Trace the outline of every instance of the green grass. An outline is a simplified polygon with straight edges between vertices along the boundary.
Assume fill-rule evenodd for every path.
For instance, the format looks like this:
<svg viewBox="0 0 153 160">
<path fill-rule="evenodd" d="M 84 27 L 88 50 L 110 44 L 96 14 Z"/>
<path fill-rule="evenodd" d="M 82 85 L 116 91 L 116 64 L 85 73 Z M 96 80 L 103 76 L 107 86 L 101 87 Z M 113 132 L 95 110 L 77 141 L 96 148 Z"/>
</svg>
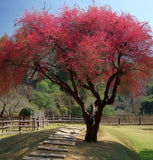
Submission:
<svg viewBox="0 0 153 160">
<path fill-rule="evenodd" d="M 153 126 L 103 126 L 100 129 L 98 136 L 98 143 L 92 143 L 90 144 L 82 141 L 84 138 L 85 131 L 81 133 L 80 140 L 72 150 L 71 154 L 69 155 L 68 160 L 74 159 L 79 160 L 87 160 L 85 159 L 94 160 L 153 160 Z M 145 128 L 146 130 L 143 129 Z"/>
<path fill-rule="evenodd" d="M 15 132 L 13 134 L 13 132 L 10 134 L 4 134 L 6 133 L 8 133 L 4 130 L 3 134 L 4 132 L 3 136 L 2 134 L 2 130 L 0 130 L 1 135 L 0 133 L 0 139 L 8 137 L 15 135 L 18 135 L 19 134 L 18 129 L 18 127 L 14 127 L 10 130 Z M 39 131 L 45 130 L 48 129 L 52 129 L 56 127 L 64 126 L 64 124 L 53 123 L 49 125 L 44 127 L 44 128 L 39 129 Z M 29 133 L 33 132 L 37 132 L 37 129 L 34 131 L 28 129 L 24 129 L 24 134 L 25 132 Z"/>
<path fill-rule="evenodd" d="M 104 134 L 106 132 L 108 133 L 116 139 L 116 141 L 117 141 L 126 146 L 132 150 L 137 152 L 143 160 L 153 160 L 153 126 L 124 126 L 116 127 L 108 126 L 104 126 L 103 129 Z M 151 127 L 152 129 L 152 130 L 150 129 Z"/>
<path fill-rule="evenodd" d="M 0 144 L 0 160 L 19 160 L 23 158 L 24 156 L 33 151 L 37 148 L 38 144 L 40 143 L 52 134 L 58 130 L 56 129 L 62 126 L 60 125 L 53 125 L 53 124 L 39 131 L 31 132 L 22 134 L 10 135 L 6 135 L 10 137 L 2 137 L 1 135 Z"/>
<path fill-rule="evenodd" d="M 67 160 L 107 160 L 141 160 L 141 159 L 137 153 L 130 148 L 124 144 L 119 140 L 118 139 L 118 134 L 113 135 L 108 132 L 109 131 L 108 129 L 104 127 L 103 130 L 101 127 L 98 136 L 98 142 L 96 143 L 90 143 L 83 141 L 85 133 L 85 130 L 80 133 L 79 138 L 80 139 L 76 144 L 75 146 L 71 148 L 68 155 Z M 127 141 L 129 141 L 130 140 L 126 140 L 126 143 L 132 143 Z M 121 135 L 120 137 L 122 137 Z M 124 141 L 125 143 L 125 140 Z"/>
<path fill-rule="evenodd" d="M 68 156 L 67 160 L 103 160 L 140 160 L 139 156 L 134 152 L 129 149 L 123 145 L 119 143 L 107 141 L 103 141 L 96 143 L 91 143 L 91 144 L 81 141 L 83 142 L 79 142 L 71 149 L 71 153 L 69 153 L 69 158 Z"/>
<path fill-rule="evenodd" d="M 84 141 L 85 130 L 81 131 L 79 135 L 79 140 L 74 147 L 68 147 L 69 151 L 67 155 L 67 160 L 124 160 L 153 160 L 153 130 L 142 130 L 145 128 L 153 128 L 153 126 L 119 126 L 121 127 L 115 126 L 102 126 L 98 134 L 98 143 L 88 143 Z M 61 125 L 53 125 L 53 124 L 40 131 L 32 132 L 27 133 L 23 134 L 12 135 L 12 136 L 0 139 L 0 160 L 19 160 L 29 153 L 33 151 L 37 148 L 38 144 L 45 140 L 48 136 L 57 131 L 55 128 L 61 127 Z"/>
</svg>

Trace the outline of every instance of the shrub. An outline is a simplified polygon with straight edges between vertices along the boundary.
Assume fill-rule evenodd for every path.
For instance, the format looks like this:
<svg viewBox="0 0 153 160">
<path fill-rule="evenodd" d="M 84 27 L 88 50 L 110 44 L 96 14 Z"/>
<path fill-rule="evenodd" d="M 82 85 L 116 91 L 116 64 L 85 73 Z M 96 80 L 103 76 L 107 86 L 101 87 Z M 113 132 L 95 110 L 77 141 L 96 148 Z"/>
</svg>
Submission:
<svg viewBox="0 0 153 160">
<path fill-rule="evenodd" d="M 20 112 L 19 115 L 24 117 L 28 117 L 34 114 L 34 110 L 28 107 L 23 108 Z"/>
<path fill-rule="evenodd" d="M 141 106 L 140 111 L 141 109 L 141 114 L 144 114 L 142 113 L 147 114 L 153 114 L 153 95 L 151 95 L 146 97 L 145 97 L 143 101 L 141 102 Z"/>
</svg>

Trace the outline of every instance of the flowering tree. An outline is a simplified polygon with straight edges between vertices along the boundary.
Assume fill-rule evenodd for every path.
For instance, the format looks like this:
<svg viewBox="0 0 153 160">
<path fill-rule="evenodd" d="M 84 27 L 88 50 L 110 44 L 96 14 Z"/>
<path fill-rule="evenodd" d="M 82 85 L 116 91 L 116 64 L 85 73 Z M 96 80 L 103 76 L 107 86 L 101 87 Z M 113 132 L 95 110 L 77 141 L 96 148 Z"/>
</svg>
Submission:
<svg viewBox="0 0 153 160">
<path fill-rule="evenodd" d="M 128 14 L 123 13 L 120 15 L 112 11 L 110 7 L 93 7 L 89 6 L 88 10 L 83 10 L 78 7 L 71 9 L 68 7 L 64 7 L 61 13 L 56 16 L 44 11 L 39 12 L 35 10 L 25 12 L 24 16 L 17 20 L 16 24 L 17 28 L 13 36 L 10 38 L 6 35 L 0 38 L 0 88 L 3 93 L 7 92 L 10 88 L 23 82 L 24 75 L 30 70 L 41 73 L 40 75 L 46 76 L 50 81 L 58 85 L 70 95 L 74 98 L 81 108 L 87 129 L 85 139 L 87 141 L 97 141 L 97 134 L 102 113 L 105 106 L 113 103 L 117 92 L 127 93 L 131 91 L 136 94 L 138 94 L 141 88 L 142 81 L 147 80 L 151 73 L 152 63 L 152 50 L 151 48 L 153 43 L 151 30 L 147 23 L 141 23 L 134 17 Z M 80 94 L 80 88 L 87 90 L 95 97 L 95 101 L 91 106 L 91 111 L 87 113 L 83 98 Z M 60 77 L 57 73 L 58 70 L 68 74 L 71 83 L 69 83 Z M 102 82 L 105 83 L 105 91 L 103 96 L 96 90 L 96 86 L 101 85 Z"/>
</svg>

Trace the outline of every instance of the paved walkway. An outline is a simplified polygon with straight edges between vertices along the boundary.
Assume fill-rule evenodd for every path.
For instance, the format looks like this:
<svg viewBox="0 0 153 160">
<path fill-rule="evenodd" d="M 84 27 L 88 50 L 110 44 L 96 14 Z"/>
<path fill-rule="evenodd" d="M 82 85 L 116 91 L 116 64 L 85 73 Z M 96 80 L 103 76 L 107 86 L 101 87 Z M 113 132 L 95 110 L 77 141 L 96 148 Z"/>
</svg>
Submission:
<svg viewBox="0 0 153 160">
<path fill-rule="evenodd" d="M 32 152 L 27 156 L 22 159 L 23 160 L 60 160 L 65 158 L 66 156 L 66 152 L 68 152 L 68 146 L 74 146 L 76 142 L 78 134 L 81 129 L 80 127 L 75 127 L 69 126 L 71 127 L 66 127 L 62 128 L 56 133 L 55 134 L 50 136 L 47 140 L 43 141 L 43 144 L 40 146 L 38 146 L 37 150 L 33 152 Z"/>
</svg>

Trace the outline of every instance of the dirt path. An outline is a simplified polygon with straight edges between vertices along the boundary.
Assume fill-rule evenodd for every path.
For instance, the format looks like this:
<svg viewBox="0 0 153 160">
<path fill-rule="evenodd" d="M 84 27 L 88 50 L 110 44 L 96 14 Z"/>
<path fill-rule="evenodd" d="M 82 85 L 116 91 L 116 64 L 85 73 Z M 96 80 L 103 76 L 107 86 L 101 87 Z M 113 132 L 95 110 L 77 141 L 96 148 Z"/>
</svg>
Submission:
<svg viewBox="0 0 153 160">
<path fill-rule="evenodd" d="M 62 128 L 57 132 L 53 135 L 50 135 L 47 140 L 43 141 L 43 143 L 35 150 L 37 151 L 32 152 L 27 156 L 22 159 L 23 160 L 52 160 L 65 159 L 66 155 L 66 154 L 68 151 L 68 147 L 70 146 L 74 146 L 76 142 L 78 134 L 81 129 L 82 128 L 78 127 L 68 126 L 70 127 L 66 127 Z"/>
</svg>

